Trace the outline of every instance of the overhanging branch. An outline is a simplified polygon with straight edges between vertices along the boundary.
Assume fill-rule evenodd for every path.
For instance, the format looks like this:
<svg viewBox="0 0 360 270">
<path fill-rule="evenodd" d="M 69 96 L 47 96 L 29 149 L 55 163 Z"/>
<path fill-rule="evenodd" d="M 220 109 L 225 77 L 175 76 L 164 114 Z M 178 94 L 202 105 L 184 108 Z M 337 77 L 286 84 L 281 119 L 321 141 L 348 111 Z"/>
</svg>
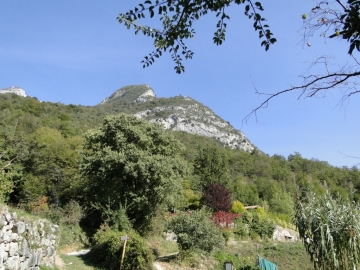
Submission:
<svg viewBox="0 0 360 270">
<path fill-rule="evenodd" d="M 360 90 L 357 89 L 358 82 L 354 81 L 350 81 L 350 79 L 360 76 L 360 71 L 347 73 L 345 72 L 337 72 L 328 74 L 323 76 L 311 75 L 306 77 L 302 76 L 304 80 L 304 84 L 299 86 L 294 86 L 284 90 L 274 93 L 266 93 L 258 92 L 256 88 L 255 89 L 256 93 L 260 95 L 264 95 L 268 96 L 260 105 L 255 108 L 248 114 L 243 118 L 243 123 L 248 121 L 254 114 L 257 121 L 257 111 L 263 108 L 266 108 L 271 100 L 278 96 L 286 93 L 295 91 L 300 90 L 300 95 L 299 93 L 298 99 L 303 98 L 310 98 L 315 96 L 320 93 L 339 87 L 346 87 L 342 100 L 346 99 L 355 94 L 360 93 Z"/>
</svg>

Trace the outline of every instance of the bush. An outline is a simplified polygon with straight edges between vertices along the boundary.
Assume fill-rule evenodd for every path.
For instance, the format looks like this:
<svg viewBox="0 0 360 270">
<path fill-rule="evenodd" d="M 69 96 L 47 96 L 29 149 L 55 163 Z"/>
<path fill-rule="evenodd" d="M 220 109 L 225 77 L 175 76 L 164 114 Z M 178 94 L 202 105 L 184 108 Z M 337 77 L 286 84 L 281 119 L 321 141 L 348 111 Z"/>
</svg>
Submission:
<svg viewBox="0 0 360 270">
<path fill-rule="evenodd" d="M 154 259 L 150 249 L 147 245 L 143 238 L 133 231 L 129 233 L 116 231 L 111 229 L 106 225 L 102 225 L 100 229 L 96 233 L 93 238 L 93 247 L 89 256 L 95 264 L 99 264 L 103 268 L 111 270 L 118 270 L 120 267 L 120 260 L 123 249 L 124 242 L 120 240 L 120 236 L 128 235 L 130 238 L 127 243 L 125 256 L 123 264 L 123 269 L 152 269 L 152 265 Z"/>
<path fill-rule="evenodd" d="M 203 251 L 208 252 L 212 251 L 214 247 L 219 246 L 223 244 L 223 238 L 221 232 L 214 223 L 210 221 L 210 215 L 203 211 L 196 211 L 192 212 L 181 213 L 176 216 L 172 218 L 167 227 L 174 232 L 178 237 L 178 242 L 179 248 L 183 251 Z"/>
<path fill-rule="evenodd" d="M 240 218 L 236 222 L 236 226 L 234 232 L 237 235 L 241 238 L 247 238 L 249 235 L 250 230 L 249 225 Z"/>
<path fill-rule="evenodd" d="M 219 262 L 219 266 L 218 269 L 224 269 L 224 263 L 227 262 L 231 261 L 234 265 L 237 270 L 240 265 L 240 261 L 238 257 L 232 254 L 222 250 L 215 253 L 214 258 Z"/>
<path fill-rule="evenodd" d="M 219 263 L 217 270 L 218 269 L 224 269 L 224 263 L 227 262 L 232 262 L 235 268 L 235 269 L 244 270 L 262 270 L 259 268 L 254 266 L 255 262 L 255 258 L 253 257 L 245 257 L 239 258 L 238 254 L 233 254 L 226 251 L 219 251 L 215 253 L 214 257 Z"/>
<path fill-rule="evenodd" d="M 207 188 L 204 195 L 204 201 L 206 205 L 210 207 L 216 211 L 224 211 L 226 212 L 230 210 L 232 205 L 231 204 L 231 193 L 224 185 L 213 182 Z"/>
<path fill-rule="evenodd" d="M 218 211 L 220 212 L 215 212 L 211 218 L 212 221 L 219 227 L 224 228 L 228 228 L 233 227 L 234 221 L 237 218 L 242 216 L 240 214 L 226 213 L 228 212 Z"/>
<path fill-rule="evenodd" d="M 262 238 L 271 238 L 275 229 L 275 225 L 273 221 L 267 217 L 266 213 L 260 209 L 260 211 L 251 213 L 245 212 L 242 218 L 237 219 L 236 224 L 236 228 L 234 233 L 242 237 L 250 236 L 252 239 L 256 239 L 258 236 Z"/>
<path fill-rule="evenodd" d="M 70 245 L 77 245 L 86 246 L 89 244 L 88 241 L 86 234 L 78 224 L 76 225 L 61 225 L 61 233 L 60 246 L 63 247 Z"/>
<path fill-rule="evenodd" d="M 82 207 L 79 204 L 79 203 L 73 200 L 72 200 L 64 206 L 62 210 L 62 216 L 60 220 L 61 223 L 67 225 L 75 225 L 79 224 L 80 221 L 84 215 Z"/>
<path fill-rule="evenodd" d="M 250 233 L 253 232 L 257 233 L 261 238 L 271 238 L 275 229 L 275 224 L 270 219 L 266 217 L 262 217 L 260 214 L 256 213 L 253 215 L 253 219 L 252 222 L 250 226 Z"/>
<path fill-rule="evenodd" d="M 232 203 L 232 205 L 231 212 L 236 214 L 240 214 L 245 212 L 246 210 L 244 206 L 240 201 L 236 200 Z"/>
</svg>

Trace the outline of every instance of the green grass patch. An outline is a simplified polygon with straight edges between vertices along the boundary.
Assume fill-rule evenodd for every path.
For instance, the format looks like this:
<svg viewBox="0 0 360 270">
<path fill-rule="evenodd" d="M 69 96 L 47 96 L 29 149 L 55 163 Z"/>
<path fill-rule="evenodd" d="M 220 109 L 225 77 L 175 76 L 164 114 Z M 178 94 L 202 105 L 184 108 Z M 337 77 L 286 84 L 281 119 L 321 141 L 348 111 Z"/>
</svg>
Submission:
<svg viewBox="0 0 360 270">
<path fill-rule="evenodd" d="M 174 252 L 179 252 L 179 249 L 177 243 L 173 241 L 168 241 L 163 238 L 164 237 L 158 236 L 151 236 L 146 239 L 147 244 L 151 249 L 155 257 L 163 256 L 169 254 L 176 253 Z"/>
<path fill-rule="evenodd" d="M 236 257 L 236 259 L 243 263 L 255 262 L 257 255 L 267 259 L 272 262 L 276 264 L 279 269 L 285 269 L 302 270 L 313 269 L 313 265 L 310 260 L 301 241 L 291 242 L 284 242 L 268 240 L 255 241 L 249 240 L 247 241 L 238 241 L 236 245 L 230 245 L 226 246 L 224 252 L 226 252 L 226 255 L 230 257 L 232 255 Z"/>
<path fill-rule="evenodd" d="M 61 267 L 64 270 L 70 269 L 73 270 L 106 270 L 93 265 L 89 262 L 90 257 L 86 255 L 78 256 L 71 256 L 63 254 L 59 256 L 63 261 L 65 266 Z"/>
</svg>

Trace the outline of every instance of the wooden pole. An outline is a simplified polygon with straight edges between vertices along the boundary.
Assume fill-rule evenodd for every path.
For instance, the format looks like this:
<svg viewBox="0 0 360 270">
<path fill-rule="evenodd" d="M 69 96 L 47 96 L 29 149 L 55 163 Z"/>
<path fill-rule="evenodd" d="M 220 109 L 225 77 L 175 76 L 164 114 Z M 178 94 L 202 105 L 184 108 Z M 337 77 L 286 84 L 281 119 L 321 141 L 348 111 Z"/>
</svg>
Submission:
<svg viewBox="0 0 360 270">
<path fill-rule="evenodd" d="M 123 246 L 122 258 L 121 259 L 120 270 L 122 269 L 123 260 L 124 260 L 125 251 L 127 240 L 128 239 L 126 239 Z"/>
</svg>

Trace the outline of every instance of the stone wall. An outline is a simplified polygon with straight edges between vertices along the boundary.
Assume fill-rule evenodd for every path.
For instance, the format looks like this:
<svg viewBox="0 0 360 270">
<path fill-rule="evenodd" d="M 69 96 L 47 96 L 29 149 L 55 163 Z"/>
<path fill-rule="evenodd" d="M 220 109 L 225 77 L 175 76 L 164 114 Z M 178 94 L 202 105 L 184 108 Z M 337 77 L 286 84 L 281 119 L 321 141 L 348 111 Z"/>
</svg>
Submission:
<svg viewBox="0 0 360 270">
<path fill-rule="evenodd" d="M 10 213 L 7 208 L 1 208 L 0 213 L 0 270 L 40 270 L 40 265 L 52 268 L 55 261 L 56 249 L 59 243 L 60 237 L 60 231 L 58 226 L 54 225 L 43 219 L 32 220 L 22 217 L 18 218 L 17 213 Z"/>
</svg>

